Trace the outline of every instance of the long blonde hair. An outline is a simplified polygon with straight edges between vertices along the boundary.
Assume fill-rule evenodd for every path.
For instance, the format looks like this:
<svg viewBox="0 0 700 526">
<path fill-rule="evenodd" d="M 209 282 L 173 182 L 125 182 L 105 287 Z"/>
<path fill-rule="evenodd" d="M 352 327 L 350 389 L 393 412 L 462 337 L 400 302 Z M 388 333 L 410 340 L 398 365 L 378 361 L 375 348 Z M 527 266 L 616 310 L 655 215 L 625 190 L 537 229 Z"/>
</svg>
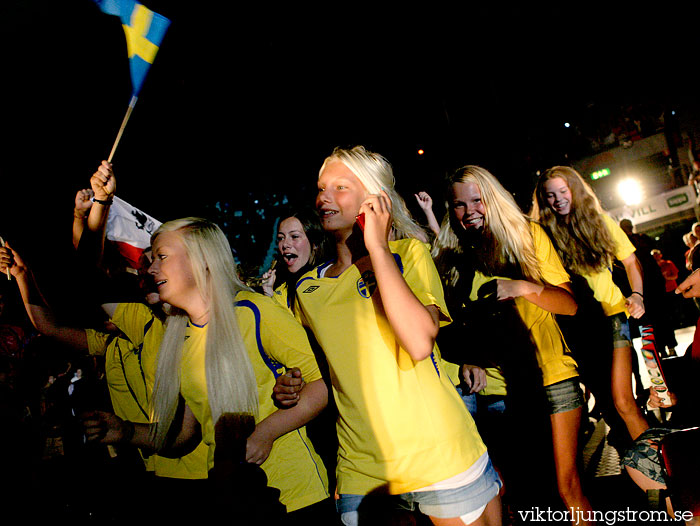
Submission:
<svg viewBox="0 0 700 526">
<path fill-rule="evenodd" d="M 531 217 L 539 221 L 549 235 L 565 267 L 574 274 L 585 275 L 600 271 L 611 265 L 615 257 L 616 244 L 603 220 L 604 211 L 592 188 L 573 168 L 565 166 L 554 166 L 546 171 L 539 179 L 534 190 Z M 564 180 L 570 190 L 571 196 L 570 213 L 565 217 L 559 216 L 548 204 L 546 196 L 545 183 L 556 178 Z"/>
<path fill-rule="evenodd" d="M 536 254 L 529 220 L 517 204 L 512 196 L 489 171 L 479 166 L 467 165 L 455 171 L 447 180 L 447 194 L 445 205 L 447 212 L 444 216 L 432 253 L 438 267 L 445 278 L 447 287 L 455 287 L 459 279 L 459 272 L 454 257 L 465 252 L 454 229 L 462 227 L 456 223 L 452 209 L 451 191 L 455 183 L 475 183 L 479 189 L 482 203 L 485 209 L 482 237 L 485 245 L 482 254 L 485 260 L 475 262 L 479 270 L 488 275 L 501 275 L 511 277 L 500 273 L 513 268 L 520 273 L 522 278 L 539 283 L 543 280 Z"/>
<path fill-rule="evenodd" d="M 341 161 L 360 181 L 369 194 L 379 194 L 382 189 L 386 192 L 392 202 L 392 214 L 395 239 L 412 238 L 427 240 L 427 235 L 425 231 L 412 217 L 403 199 L 395 189 L 395 179 L 391 165 L 384 157 L 379 154 L 367 150 L 362 146 L 356 146 L 350 149 L 336 147 L 331 154 L 325 160 L 319 172 L 319 177 L 330 162 Z"/>
<path fill-rule="evenodd" d="M 240 332 L 234 306 L 236 294 L 242 290 L 251 290 L 239 280 L 229 242 L 216 223 L 200 218 L 184 218 L 164 223 L 152 236 L 151 243 L 163 232 L 176 232 L 182 241 L 191 264 L 197 289 L 209 308 L 205 349 L 205 363 L 208 398 L 213 424 L 224 413 L 243 413 L 257 416 L 258 406 L 257 385 L 253 369 Z M 180 368 L 186 328 L 189 319 L 186 311 L 170 306 L 164 337 L 160 347 L 153 395 L 151 403 L 155 445 L 158 449 L 163 446 L 178 406 L 180 389 Z"/>
</svg>

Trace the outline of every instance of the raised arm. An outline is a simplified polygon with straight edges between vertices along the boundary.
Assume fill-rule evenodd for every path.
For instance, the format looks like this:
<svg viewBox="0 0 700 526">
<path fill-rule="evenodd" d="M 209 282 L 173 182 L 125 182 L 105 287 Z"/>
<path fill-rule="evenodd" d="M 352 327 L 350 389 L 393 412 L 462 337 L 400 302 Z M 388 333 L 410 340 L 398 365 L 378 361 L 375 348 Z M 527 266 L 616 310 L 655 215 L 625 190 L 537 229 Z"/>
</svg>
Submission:
<svg viewBox="0 0 700 526">
<path fill-rule="evenodd" d="M 87 221 L 87 229 L 83 237 L 88 239 L 82 242 L 86 245 L 83 250 L 88 252 L 95 266 L 99 266 L 103 260 L 106 226 L 110 208 L 116 191 L 116 180 L 113 170 L 112 164 L 106 161 L 102 162 L 90 180 L 91 187 L 90 191 L 94 198 L 94 203 L 90 209 Z M 114 314 L 119 302 L 107 303 L 102 305 L 104 312 L 111 318 Z"/>
<path fill-rule="evenodd" d="M 415 195 L 418 204 L 425 214 L 430 230 L 437 236 L 440 230 L 440 226 L 432 209 L 432 199 L 427 192 L 422 191 Z"/>
<path fill-rule="evenodd" d="M 39 332 L 73 348 L 82 351 L 88 351 L 88 342 L 85 330 L 81 329 L 63 326 L 59 324 L 40 291 L 33 274 L 17 252 L 13 250 L 8 242 L 5 247 L 0 249 L 0 269 L 3 273 L 9 268 L 16 281 L 28 316 L 32 324 Z"/>
<path fill-rule="evenodd" d="M 93 250 L 98 266 L 102 262 L 104 251 L 104 243 L 106 232 L 106 226 L 109 212 L 109 208 L 113 200 L 116 189 L 116 181 L 111 164 L 103 160 L 97 170 L 90 179 L 91 187 L 94 197 L 94 203 L 91 207 L 87 222 L 87 231 L 90 235 L 90 246 L 89 250 Z"/>
<path fill-rule="evenodd" d="M 84 230 L 85 225 L 92 203 L 91 199 L 94 195 L 92 189 L 82 189 L 77 192 L 75 197 L 74 216 L 72 234 L 73 245 L 75 249 L 77 249 Z"/>
<path fill-rule="evenodd" d="M 364 241 L 371 260 L 385 313 L 399 343 L 416 362 L 425 359 L 432 353 L 439 326 L 439 311 L 437 307 L 423 305 L 410 288 L 403 277 L 389 248 L 388 241 L 392 223 L 391 203 L 386 193 L 382 191 L 381 195 L 372 195 L 365 200 L 359 209 L 360 213 L 365 213 Z"/>
</svg>

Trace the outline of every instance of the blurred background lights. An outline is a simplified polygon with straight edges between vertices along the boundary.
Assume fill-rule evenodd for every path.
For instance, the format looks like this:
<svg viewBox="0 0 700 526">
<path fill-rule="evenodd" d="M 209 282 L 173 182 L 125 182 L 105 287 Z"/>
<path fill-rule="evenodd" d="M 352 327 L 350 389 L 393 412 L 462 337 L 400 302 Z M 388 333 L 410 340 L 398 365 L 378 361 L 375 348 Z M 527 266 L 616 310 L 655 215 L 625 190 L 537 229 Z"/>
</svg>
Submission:
<svg viewBox="0 0 700 526">
<path fill-rule="evenodd" d="M 570 123 L 569 122 L 565 122 L 564 125 L 567 129 L 568 128 L 570 127 Z"/>
<path fill-rule="evenodd" d="M 643 191 L 640 184 L 636 179 L 628 178 L 621 181 L 618 185 L 618 193 L 626 205 L 635 205 L 640 203 L 643 198 Z"/>
<path fill-rule="evenodd" d="M 423 149 L 422 148 L 417 150 L 418 155 L 423 155 L 425 153 Z"/>
<path fill-rule="evenodd" d="M 611 172 L 608 168 L 605 168 L 598 170 L 590 174 L 590 178 L 593 180 L 597 180 L 604 177 L 608 176 Z"/>
</svg>

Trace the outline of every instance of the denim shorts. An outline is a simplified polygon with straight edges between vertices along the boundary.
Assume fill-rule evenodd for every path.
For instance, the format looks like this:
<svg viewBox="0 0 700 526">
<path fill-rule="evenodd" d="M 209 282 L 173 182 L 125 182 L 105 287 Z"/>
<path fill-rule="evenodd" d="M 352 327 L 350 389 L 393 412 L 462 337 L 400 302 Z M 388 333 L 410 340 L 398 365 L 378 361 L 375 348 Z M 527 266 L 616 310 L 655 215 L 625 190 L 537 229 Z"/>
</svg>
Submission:
<svg viewBox="0 0 700 526">
<path fill-rule="evenodd" d="M 620 313 L 613 315 L 607 317 L 611 325 L 613 336 L 613 348 L 632 347 L 632 342 L 628 319 L 624 313 Z"/>
<path fill-rule="evenodd" d="M 650 428 L 641 434 L 630 448 L 626 450 L 621 461 L 621 465 L 638 470 L 644 475 L 655 482 L 666 485 L 665 473 L 662 466 L 663 462 L 659 449 L 663 438 L 669 434 L 673 433 L 675 430 L 668 428 Z"/>
<path fill-rule="evenodd" d="M 469 522 L 476 520 L 488 503 L 497 496 L 502 486 L 502 482 L 489 459 L 484 472 L 470 484 L 457 488 L 433 491 L 423 491 L 409 492 L 397 495 L 365 495 L 341 494 L 336 503 L 336 509 L 340 515 L 342 524 L 346 526 L 355 526 L 360 524 L 360 516 L 373 516 L 376 521 L 377 514 L 372 511 L 372 505 L 385 510 L 389 507 L 398 510 L 416 511 L 416 506 L 423 514 L 439 518 L 449 518 L 460 517 L 476 512 L 480 513 L 476 517 L 471 518 Z"/>
<path fill-rule="evenodd" d="M 550 411 L 550 415 L 573 410 L 582 407 L 584 404 L 583 394 L 580 387 L 578 377 L 574 377 L 545 387 L 545 390 L 549 405 Z"/>
</svg>

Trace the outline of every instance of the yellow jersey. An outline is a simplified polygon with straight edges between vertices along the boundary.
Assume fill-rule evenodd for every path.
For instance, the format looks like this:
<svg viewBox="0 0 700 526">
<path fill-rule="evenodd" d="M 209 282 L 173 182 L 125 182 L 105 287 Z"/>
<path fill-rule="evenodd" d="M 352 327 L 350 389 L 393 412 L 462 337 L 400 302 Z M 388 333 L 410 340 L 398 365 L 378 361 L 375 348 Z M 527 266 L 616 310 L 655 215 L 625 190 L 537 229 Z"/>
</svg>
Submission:
<svg viewBox="0 0 700 526">
<path fill-rule="evenodd" d="M 253 292 L 241 291 L 236 298 L 236 312 L 241 333 L 256 376 L 259 404 L 259 413 L 256 424 L 278 410 L 272 399 L 272 392 L 277 376 L 284 373 L 286 368 L 299 367 L 306 383 L 321 379 L 321 374 L 303 328 L 286 309 L 267 296 Z M 280 490 L 280 500 L 289 512 L 329 498 L 327 474 L 324 465 L 307 436 L 305 426 L 283 435 L 275 440 L 269 456 L 261 466 L 268 478 L 268 484 Z M 181 393 L 202 427 L 203 442 L 209 446 L 208 466 L 213 468 L 215 440 L 214 428 L 208 399 L 205 368 L 205 347 L 207 327 L 199 327 L 190 323 L 187 328 L 181 366 Z"/>
<path fill-rule="evenodd" d="M 417 362 L 400 346 L 384 313 L 373 272 L 361 274 L 354 264 L 337 277 L 321 277 L 327 263 L 305 274 L 297 283 L 295 312 L 299 318 L 313 333 L 324 352 L 329 366 L 334 398 L 338 409 L 337 429 L 339 444 L 337 471 L 338 494 L 365 494 L 378 489 L 396 495 L 431 485 L 466 471 L 486 450 L 474 423 L 445 368 L 436 347 L 429 358 Z M 440 326 L 451 322 L 445 303 L 439 276 L 426 245 L 414 238 L 389 242 L 396 262 L 410 288 L 422 304 L 436 306 L 441 314 Z"/>
<path fill-rule="evenodd" d="M 129 366 L 126 370 L 130 379 L 142 378 L 145 387 L 143 408 L 148 412 L 155 379 L 158 353 L 165 329 L 164 324 L 147 305 L 140 303 L 121 303 L 117 307 L 111 320 L 122 332 L 132 347 L 132 356 L 125 353 L 122 344 L 115 352 L 122 351 L 125 361 Z M 208 475 L 207 464 L 208 446 L 202 442 L 195 450 L 180 458 L 168 458 L 157 455 L 151 455 L 147 465 L 158 477 L 185 479 L 206 479 Z M 137 422 L 148 422 L 148 420 L 131 420 Z M 120 366 L 116 364 L 110 369 Z M 132 385 L 138 381 L 131 381 Z"/>
<path fill-rule="evenodd" d="M 604 312 L 608 317 L 623 312 L 628 314 L 625 304 L 626 299 L 619 288 L 613 281 L 612 269 L 606 267 L 606 269 L 583 276 L 586 280 L 594 294 L 595 299 L 600 302 Z M 602 215 L 606 227 L 611 235 L 616 245 L 615 258 L 621 261 L 625 259 L 634 253 L 636 249 L 625 233 L 613 219 L 607 214 Z"/>
<path fill-rule="evenodd" d="M 537 350 L 536 357 L 543 376 L 545 386 L 578 376 L 577 365 L 571 354 L 553 314 L 545 310 L 521 297 L 515 299 L 516 307 L 536 346 Z M 557 253 L 550 239 L 539 224 L 530 222 L 536 255 L 542 275 L 542 279 L 547 283 L 556 286 L 570 281 L 569 275 L 565 270 Z M 478 297 L 478 291 L 481 286 L 490 281 L 497 279 L 511 279 L 506 277 L 492 276 L 487 276 L 477 271 L 474 276 L 470 299 L 474 302 Z M 498 378 L 494 378 L 494 383 L 498 386 Z"/>
</svg>

